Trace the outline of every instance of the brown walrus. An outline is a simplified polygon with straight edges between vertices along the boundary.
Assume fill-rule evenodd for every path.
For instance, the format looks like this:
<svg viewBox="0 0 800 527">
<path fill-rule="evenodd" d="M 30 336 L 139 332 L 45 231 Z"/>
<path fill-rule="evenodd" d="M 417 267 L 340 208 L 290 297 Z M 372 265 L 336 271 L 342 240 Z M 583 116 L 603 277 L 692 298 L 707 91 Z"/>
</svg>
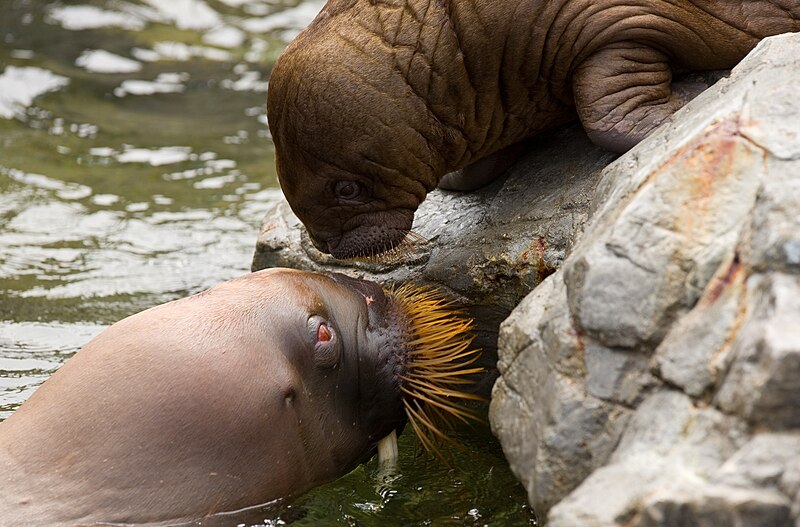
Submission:
<svg viewBox="0 0 800 527">
<path fill-rule="evenodd" d="M 398 245 L 410 229 L 416 208 L 437 184 L 466 189 L 479 186 L 505 170 L 514 158 L 511 151 L 522 140 L 579 118 L 592 141 L 621 153 L 636 144 L 690 98 L 707 86 L 701 83 L 673 85 L 673 75 L 685 72 L 730 69 L 765 36 L 800 30 L 800 0 L 475 0 L 470 2 L 405 0 L 329 0 L 315 20 L 288 46 L 271 73 L 268 100 L 269 125 L 274 140 L 278 176 L 287 199 L 319 250 L 340 258 L 374 254 Z"/>
<path fill-rule="evenodd" d="M 424 382 L 447 394 L 448 385 L 435 377 L 458 378 L 452 353 L 459 348 L 464 357 L 463 325 L 451 319 L 433 325 L 460 335 L 429 334 L 425 350 L 438 346 L 451 355 L 422 353 L 428 362 L 448 361 L 447 371 L 435 373 L 435 364 L 415 369 L 414 340 L 425 334 L 413 331 L 415 307 L 406 304 L 418 299 L 431 317 L 430 295 L 403 297 L 403 290 L 384 293 L 378 284 L 334 274 L 325 275 L 273 268 L 230 281 L 199 294 L 152 308 L 118 322 L 96 337 L 47 380 L 0 428 L 0 526 L 171 523 L 193 521 L 212 514 L 233 511 L 292 496 L 340 476 L 370 457 L 380 439 L 403 427 L 407 414 L 415 430 L 421 425 L 414 412 L 427 419 L 425 409 L 414 394 L 441 403 L 443 396 L 414 389 L 413 382 Z M 456 406 L 449 412 L 464 415 Z"/>
</svg>

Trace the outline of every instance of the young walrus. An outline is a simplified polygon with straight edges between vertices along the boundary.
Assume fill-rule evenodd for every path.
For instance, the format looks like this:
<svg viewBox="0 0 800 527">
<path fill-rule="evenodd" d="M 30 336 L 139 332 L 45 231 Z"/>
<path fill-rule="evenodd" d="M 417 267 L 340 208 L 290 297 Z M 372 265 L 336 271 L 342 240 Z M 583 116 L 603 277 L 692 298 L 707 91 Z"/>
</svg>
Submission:
<svg viewBox="0 0 800 527">
<path fill-rule="evenodd" d="M 800 30 L 800 0 L 437 0 L 329 0 L 315 20 L 290 44 L 271 72 L 268 100 L 269 125 L 275 144 L 278 176 L 287 199 L 318 249 L 339 258 L 369 255 L 394 248 L 410 230 L 416 208 L 437 185 L 463 189 L 476 188 L 504 171 L 521 150 L 513 147 L 522 140 L 579 118 L 592 141 L 621 153 L 637 143 L 707 85 L 671 82 L 676 73 L 730 69 L 765 36 Z"/>
<path fill-rule="evenodd" d="M 470 349 L 469 323 L 430 293 L 404 288 L 387 292 L 374 283 L 334 274 L 318 274 L 273 268 L 226 282 L 202 293 L 156 307 L 124 319 L 98 335 L 48 379 L 16 412 L 0 425 L 0 525 L 13 527 L 115 524 L 175 524 L 242 509 L 293 496 L 343 475 L 371 456 L 382 437 L 395 437 L 408 418 L 426 446 L 452 416 L 467 418 L 473 415 L 457 402 L 473 396 L 460 393 L 463 376 L 476 371 L 468 365 L 477 352 Z"/>
</svg>

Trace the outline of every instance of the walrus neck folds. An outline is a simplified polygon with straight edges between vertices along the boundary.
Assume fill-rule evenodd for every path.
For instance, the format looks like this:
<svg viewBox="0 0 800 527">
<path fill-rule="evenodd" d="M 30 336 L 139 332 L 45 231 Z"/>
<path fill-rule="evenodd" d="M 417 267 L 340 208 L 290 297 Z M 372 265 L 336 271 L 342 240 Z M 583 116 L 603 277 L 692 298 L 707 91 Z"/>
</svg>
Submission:
<svg viewBox="0 0 800 527">
<path fill-rule="evenodd" d="M 572 108 L 574 104 L 566 86 L 576 58 L 588 44 L 582 41 L 580 47 L 547 45 L 548 34 L 568 34 L 575 23 L 575 16 L 556 16 L 560 10 L 580 12 L 586 5 L 579 2 L 547 2 L 522 0 L 517 10 L 525 15 L 516 18 L 514 9 L 501 9 L 494 1 L 460 2 L 431 2 L 416 0 L 383 0 L 379 2 L 328 2 L 334 17 L 350 3 L 347 15 L 357 19 L 358 25 L 349 23 L 340 28 L 333 19 L 309 30 L 309 37 L 326 31 L 340 34 L 343 40 L 362 43 L 379 39 L 380 46 L 369 46 L 369 52 L 384 65 L 389 64 L 425 108 L 430 121 L 426 127 L 418 129 L 430 146 L 435 162 L 431 163 L 437 183 L 446 173 L 463 168 L 488 155 L 518 142 L 531 134 L 531 129 L 546 130 L 575 119 Z M 536 112 L 531 111 L 526 97 L 519 96 L 539 77 L 546 74 L 552 87 L 549 99 L 537 101 Z M 362 84 L 374 83 L 374 72 L 361 70 Z M 530 28 L 529 20 L 552 21 L 550 26 Z M 480 47 L 469 44 L 480 40 Z"/>
</svg>

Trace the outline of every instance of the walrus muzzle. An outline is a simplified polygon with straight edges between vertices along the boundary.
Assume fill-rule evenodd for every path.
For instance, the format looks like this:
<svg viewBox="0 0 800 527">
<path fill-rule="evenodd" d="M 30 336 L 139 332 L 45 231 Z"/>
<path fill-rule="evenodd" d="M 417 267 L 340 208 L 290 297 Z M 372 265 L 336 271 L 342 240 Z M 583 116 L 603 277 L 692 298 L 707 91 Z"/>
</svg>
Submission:
<svg viewBox="0 0 800 527">
<path fill-rule="evenodd" d="M 308 235 L 313 245 L 319 250 L 340 259 L 347 259 L 357 257 L 368 257 L 373 255 L 390 251 L 400 245 L 411 230 L 413 219 L 413 211 L 405 209 L 396 209 L 391 211 L 377 212 L 359 217 L 360 224 L 339 234 L 322 230 L 314 229 L 313 223 L 309 222 Z"/>
</svg>

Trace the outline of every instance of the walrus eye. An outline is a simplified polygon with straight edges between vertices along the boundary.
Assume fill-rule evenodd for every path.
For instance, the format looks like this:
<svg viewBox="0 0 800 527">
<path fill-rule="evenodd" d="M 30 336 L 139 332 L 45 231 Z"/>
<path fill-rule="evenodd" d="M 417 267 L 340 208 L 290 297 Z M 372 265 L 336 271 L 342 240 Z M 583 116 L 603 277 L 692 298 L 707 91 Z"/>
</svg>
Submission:
<svg viewBox="0 0 800 527">
<path fill-rule="evenodd" d="M 352 200 L 358 197 L 361 192 L 361 185 L 355 181 L 338 181 L 335 186 L 334 191 L 337 198 L 345 200 Z"/>
<path fill-rule="evenodd" d="M 330 323 L 323 318 L 315 315 L 309 319 L 309 328 L 314 341 L 313 361 L 316 366 L 322 368 L 330 368 L 338 364 L 340 357 L 340 345 L 336 330 Z"/>
<path fill-rule="evenodd" d="M 330 330 L 327 325 L 323 323 L 318 326 L 317 333 L 317 341 L 326 342 L 332 340 L 333 336 Z"/>
</svg>

